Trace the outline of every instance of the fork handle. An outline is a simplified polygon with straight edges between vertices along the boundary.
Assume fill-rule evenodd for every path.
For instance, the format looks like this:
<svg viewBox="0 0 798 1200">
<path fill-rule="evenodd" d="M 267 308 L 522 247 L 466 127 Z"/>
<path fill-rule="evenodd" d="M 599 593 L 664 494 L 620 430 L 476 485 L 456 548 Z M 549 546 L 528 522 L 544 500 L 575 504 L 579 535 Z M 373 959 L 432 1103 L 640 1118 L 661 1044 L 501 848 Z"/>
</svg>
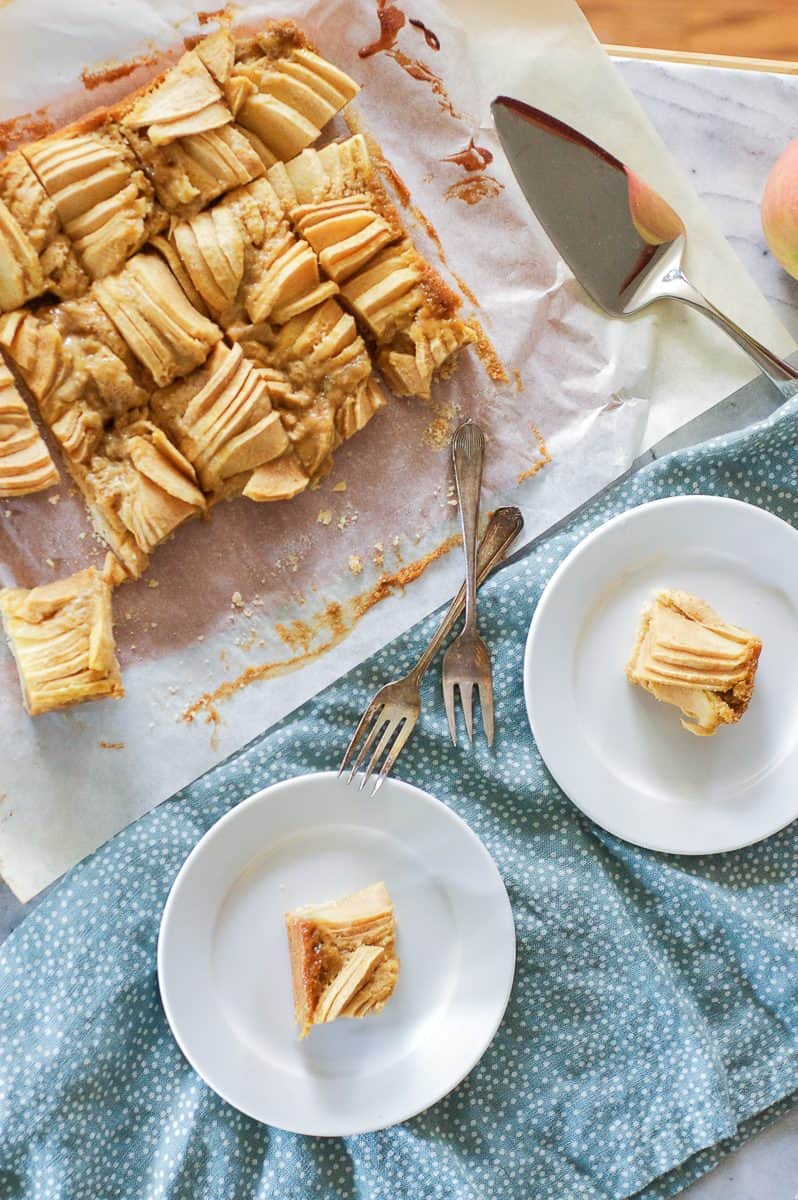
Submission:
<svg viewBox="0 0 798 1200">
<path fill-rule="evenodd" d="M 523 527 L 524 522 L 520 509 L 514 506 L 498 508 L 492 516 L 478 548 L 476 570 L 476 583 L 478 587 L 505 556 L 506 552 Z M 465 606 L 466 590 L 462 585 L 434 636 L 410 673 L 418 685 L 438 651 L 459 618 Z"/>
<path fill-rule="evenodd" d="M 456 429 L 452 439 L 452 455 L 466 566 L 465 629 L 476 633 L 476 587 L 477 533 L 485 442 L 484 434 L 478 425 L 469 418 Z"/>
</svg>

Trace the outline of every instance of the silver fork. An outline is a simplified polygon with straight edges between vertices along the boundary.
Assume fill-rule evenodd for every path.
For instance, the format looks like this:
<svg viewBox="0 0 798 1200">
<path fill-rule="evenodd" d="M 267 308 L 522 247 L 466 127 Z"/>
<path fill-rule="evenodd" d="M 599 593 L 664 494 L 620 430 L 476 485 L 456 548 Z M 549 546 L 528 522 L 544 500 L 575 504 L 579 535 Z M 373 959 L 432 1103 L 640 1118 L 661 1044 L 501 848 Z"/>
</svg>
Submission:
<svg viewBox="0 0 798 1200">
<path fill-rule="evenodd" d="M 485 440 L 480 427 L 470 419 L 457 427 L 452 440 L 452 453 L 466 565 L 466 587 L 465 620 L 463 630 L 447 650 L 443 663 L 442 683 L 445 708 L 453 744 L 458 743 L 455 710 L 455 686 L 459 687 L 468 739 L 473 742 L 472 700 L 474 686 L 478 689 L 484 731 L 489 745 L 494 741 L 494 721 L 491 660 L 487 646 L 477 632 L 476 585 L 476 542 Z"/>
<path fill-rule="evenodd" d="M 380 734 L 360 785 L 361 789 L 365 787 L 382 755 L 390 748 L 374 785 L 372 796 L 376 794 L 410 736 L 418 720 L 421 708 L 420 687 L 422 678 L 462 612 L 465 604 L 465 587 L 461 587 L 427 648 L 407 675 L 380 688 L 364 712 L 346 750 L 338 772 L 339 776 L 348 767 L 357 746 L 367 729 L 368 733 L 351 768 L 347 782 L 350 783 Z M 518 508 L 511 506 L 497 509 L 490 520 L 479 547 L 477 565 L 477 582 L 478 586 L 503 558 L 523 526 L 523 518 Z"/>
</svg>

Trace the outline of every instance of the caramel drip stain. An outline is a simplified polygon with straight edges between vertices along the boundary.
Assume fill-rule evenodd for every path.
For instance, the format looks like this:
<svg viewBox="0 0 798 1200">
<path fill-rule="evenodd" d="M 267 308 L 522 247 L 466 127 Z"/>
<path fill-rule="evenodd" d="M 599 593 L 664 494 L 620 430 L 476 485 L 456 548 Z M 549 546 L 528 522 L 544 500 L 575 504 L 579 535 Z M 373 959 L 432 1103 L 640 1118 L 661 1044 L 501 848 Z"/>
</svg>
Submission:
<svg viewBox="0 0 798 1200">
<path fill-rule="evenodd" d="M 213 690 L 202 695 L 184 710 L 181 719 L 190 725 L 199 715 L 203 715 L 206 722 L 218 726 L 221 720 L 217 707 L 218 702 L 226 700 L 255 682 L 285 675 L 317 659 L 341 642 L 368 611 L 387 597 L 401 591 L 420 576 L 428 566 L 462 542 L 458 533 L 449 537 L 417 561 L 390 572 L 382 573 L 372 588 L 347 602 L 345 606 L 338 603 L 332 603 L 307 624 L 312 634 L 326 629 L 328 636 L 323 643 L 311 649 L 304 649 L 285 660 L 254 665 L 247 668 L 235 679 L 225 681 Z M 289 638 L 298 637 L 304 638 L 304 629 L 300 634 L 293 621 L 290 627 L 284 627 Z"/>
<path fill-rule="evenodd" d="M 485 147 L 476 145 L 473 135 L 464 149 L 445 157 L 440 161 L 453 163 L 460 166 L 468 172 L 483 171 L 493 160 L 493 153 Z"/>
<path fill-rule="evenodd" d="M 516 393 L 520 394 L 523 389 L 523 381 L 519 368 L 513 368 L 512 373 L 513 381 Z"/>
<path fill-rule="evenodd" d="M 410 25 L 422 32 L 428 47 L 434 51 L 439 51 L 441 45 L 440 40 L 436 34 L 424 24 L 424 22 L 416 18 L 409 18 Z"/>
<path fill-rule="evenodd" d="M 411 58 L 398 48 L 394 48 L 387 52 L 410 77 L 429 85 L 436 99 L 441 110 L 447 113 L 457 120 L 463 120 L 462 116 L 455 108 L 449 96 L 442 78 L 434 72 L 425 64 L 419 60 Z"/>
<path fill-rule="evenodd" d="M 395 45 L 398 34 L 405 24 L 406 20 L 405 15 L 397 5 L 387 4 L 387 0 L 378 0 L 377 12 L 380 28 L 379 37 L 372 43 L 359 49 L 358 53 L 360 58 L 366 58 L 384 51 L 390 51 Z"/>
<path fill-rule="evenodd" d="M 159 62 L 159 55 L 152 54 L 138 57 L 122 63 L 111 63 L 95 68 L 87 68 L 82 71 L 80 77 L 86 90 L 90 91 L 104 84 L 111 83 L 128 76 L 141 67 L 149 67 Z"/>
<path fill-rule="evenodd" d="M 552 461 L 551 456 L 546 445 L 544 438 L 535 424 L 531 422 L 530 427 L 535 437 L 537 443 L 536 447 L 539 457 L 535 463 L 529 468 L 518 476 L 517 483 L 520 484 L 533 477 L 545 466 Z"/>
<path fill-rule="evenodd" d="M 99 743 L 100 748 L 114 750 L 119 750 L 124 749 L 125 745 L 123 741 L 114 742 L 102 740 Z"/>
<path fill-rule="evenodd" d="M 379 155 L 375 160 L 378 169 L 390 182 L 397 195 L 397 197 L 401 205 L 406 208 L 410 206 L 411 196 L 409 189 L 390 162 Z"/>
<path fill-rule="evenodd" d="M 448 188 L 444 194 L 446 200 L 457 199 L 471 206 L 486 198 L 498 196 L 503 189 L 503 184 L 491 176 L 485 175 L 479 175 L 459 181 Z"/>
<path fill-rule="evenodd" d="M 314 631 L 308 623 L 295 618 L 287 625 L 280 623 L 275 624 L 276 631 L 285 644 L 295 650 L 301 650 L 307 654 L 314 636 Z"/>
<path fill-rule="evenodd" d="M 0 123 L 0 153 L 7 153 L 23 142 L 31 141 L 44 137 L 53 131 L 55 126 L 47 115 L 47 109 L 43 107 L 32 112 L 24 114 Z"/>
<path fill-rule="evenodd" d="M 420 559 L 393 572 L 381 574 L 373 588 L 352 601 L 355 619 L 358 620 L 373 607 L 389 596 L 402 591 L 425 571 L 429 565 L 463 542 L 460 533 L 450 536 Z"/>
</svg>

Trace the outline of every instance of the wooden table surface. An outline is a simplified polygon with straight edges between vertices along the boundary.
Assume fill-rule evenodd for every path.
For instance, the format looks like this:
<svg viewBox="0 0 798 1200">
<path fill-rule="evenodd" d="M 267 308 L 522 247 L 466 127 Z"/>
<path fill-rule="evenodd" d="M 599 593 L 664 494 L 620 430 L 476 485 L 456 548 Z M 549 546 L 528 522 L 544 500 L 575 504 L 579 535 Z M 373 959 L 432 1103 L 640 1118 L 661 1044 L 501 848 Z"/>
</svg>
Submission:
<svg viewBox="0 0 798 1200">
<path fill-rule="evenodd" d="M 696 53 L 730 55 L 750 58 L 798 60 L 798 3 L 794 0 L 578 0 L 601 42 L 625 46 L 647 47 Z"/>
</svg>

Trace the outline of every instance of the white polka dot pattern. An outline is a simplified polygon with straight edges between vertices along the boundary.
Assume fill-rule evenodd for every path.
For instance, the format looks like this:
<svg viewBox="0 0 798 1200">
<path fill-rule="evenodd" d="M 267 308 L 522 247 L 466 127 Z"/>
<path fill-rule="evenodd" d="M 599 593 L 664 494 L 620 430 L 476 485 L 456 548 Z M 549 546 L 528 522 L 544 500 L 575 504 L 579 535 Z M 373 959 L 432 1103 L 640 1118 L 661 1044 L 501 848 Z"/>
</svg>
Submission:
<svg viewBox="0 0 798 1200">
<path fill-rule="evenodd" d="M 589 531 L 622 509 L 673 493 L 736 495 L 797 524 L 798 404 L 760 427 L 660 461 L 604 496 L 560 533 L 513 562 L 485 587 L 480 607 L 494 655 L 498 742 L 492 754 L 478 738 L 473 753 L 451 748 L 433 674 L 426 680 L 426 716 L 401 758 L 401 776 L 441 797 L 465 817 L 492 852 L 508 887 L 517 926 L 519 968 L 506 1020 L 486 1056 L 461 1086 L 427 1113 L 386 1132 L 343 1140 L 306 1139 L 258 1125 L 229 1108 L 194 1076 L 169 1034 L 158 999 L 154 951 L 162 906 L 180 864 L 204 831 L 230 807 L 265 784 L 335 763 L 356 718 L 379 682 L 413 660 L 436 622 L 431 618 L 115 839 L 77 869 L 22 925 L 0 951 L 0 1198 L 32 1200 L 189 1200 L 312 1200 L 317 1197 L 386 1200 L 602 1200 L 673 1195 L 798 1097 L 798 1007 L 798 828 L 743 851 L 704 859 L 680 859 L 635 849 L 596 828 L 571 805 L 547 774 L 528 731 L 520 681 L 525 632 L 542 588 L 561 558 Z"/>
</svg>

